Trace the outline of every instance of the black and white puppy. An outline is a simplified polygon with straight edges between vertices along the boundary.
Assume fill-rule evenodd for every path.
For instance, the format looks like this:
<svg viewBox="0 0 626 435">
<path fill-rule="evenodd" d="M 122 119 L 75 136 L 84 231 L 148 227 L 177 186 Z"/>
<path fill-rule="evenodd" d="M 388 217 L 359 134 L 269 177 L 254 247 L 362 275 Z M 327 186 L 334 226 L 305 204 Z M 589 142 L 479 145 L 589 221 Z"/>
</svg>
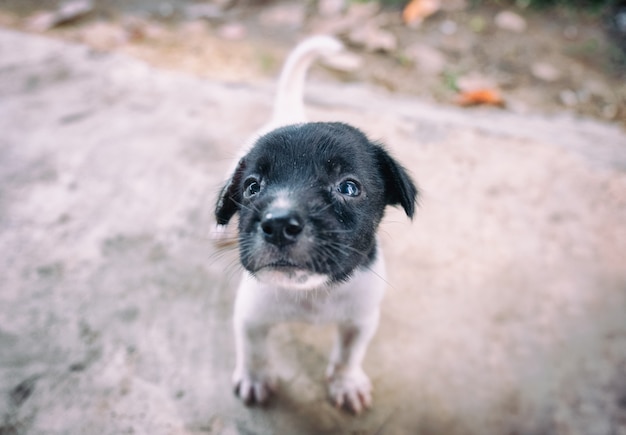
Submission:
<svg viewBox="0 0 626 435">
<path fill-rule="evenodd" d="M 410 218 L 414 213 L 417 190 L 408 174 L 381 145 L 371 141 L 358 129 L 343 123 L 319 123 L 287 124 L 262 135 L 241 159 L 223 190 L 216 208 L 217 223 L 224 226 L 239 212 L 239 257 L 245 270 L 237 295 L 234 318 L 237 360 L 233 379 L 237 395 L 247 403 L 265 403 L 275 388 L 275 380 L 270 371 L 266 344 L 269 328 L 278 322 L 301 321 L 316 323 L 332 322 L 338 325 L 338 333 L 327 371 L 331 399 L 339 406 L 343 406 L 357 413 L 371 404 L 371 383 L 361 367 L 368 343 L 377 329 L 380 303 L 385 289 L 385 266 L 375 234 L 387 205 L 402 207 Z"/>
</svg>

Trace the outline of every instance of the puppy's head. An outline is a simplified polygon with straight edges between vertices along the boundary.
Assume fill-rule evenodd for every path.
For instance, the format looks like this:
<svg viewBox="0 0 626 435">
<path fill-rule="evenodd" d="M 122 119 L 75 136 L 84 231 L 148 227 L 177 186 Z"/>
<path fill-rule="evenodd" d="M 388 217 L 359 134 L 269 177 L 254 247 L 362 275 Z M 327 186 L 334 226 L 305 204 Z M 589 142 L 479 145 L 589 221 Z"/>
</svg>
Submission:
<svg viewBox="0 0 626 435">
<path fill-rule="evenodd" d="M 247 155 L 241 159 L 233 175 L 223 189 L 216 208 L 217 224 L 226 224 L 235 213 L 239 212 L 239 234 L 240 258 L 243 266 L 260 280 L 282 287 L 297 289 L 311 289 L 346 280 L 358 267 L 366 267 L 373 261 L 376 254 L 375 232 L 387 205 L 400 205 L 409 217 L 413 217 L 417 193 L 415 185 L 404 169 L 378 144 L 370 142 L 364 134 L 357 129 L 342 123 L 309 123 L 279 128 L 261 137 Z"/>
</svg>

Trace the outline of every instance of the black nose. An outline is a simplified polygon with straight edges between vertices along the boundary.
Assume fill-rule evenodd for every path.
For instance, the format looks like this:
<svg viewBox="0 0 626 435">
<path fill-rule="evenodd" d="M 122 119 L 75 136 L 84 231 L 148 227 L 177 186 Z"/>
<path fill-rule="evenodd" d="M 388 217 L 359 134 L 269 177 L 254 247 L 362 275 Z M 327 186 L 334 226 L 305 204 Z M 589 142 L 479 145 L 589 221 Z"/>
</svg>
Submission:
<svg viewBox="0 0 626 435">
<path fill-rule="evenodd" d="M 278 246 L 283 246 L 295 242 L 302 231 L 304 226 L 303 221 L 296 211 L 286 209 L 273 209 L 265 212 L 260 224 L 263 235 L 266 241 Z"/>
</svg>

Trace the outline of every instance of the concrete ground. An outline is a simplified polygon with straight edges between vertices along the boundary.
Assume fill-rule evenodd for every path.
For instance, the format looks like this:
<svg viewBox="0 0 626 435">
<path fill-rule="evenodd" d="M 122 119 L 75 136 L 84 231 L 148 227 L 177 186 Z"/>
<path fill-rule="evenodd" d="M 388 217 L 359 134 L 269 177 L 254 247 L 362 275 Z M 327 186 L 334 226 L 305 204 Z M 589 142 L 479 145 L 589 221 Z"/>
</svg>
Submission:
<svg viewBox="0 0 626 435">
<path fill-rule="evenodd" d="M 53 40 L 0 29 L 0 434 L 590 434 L 626 434 L 626 133 L 615 126 L 578 118 L 512 114 L 502 110 L 445 109 L 354 85 L 310 82 L 306 97 L 312 120 L 347 120 L 384 142 L 415 176 L 423 191 L 421 207 L 413 223 L 391 209 L 380 231 L 391 275 L 380 327 L 364 363 L 375 387 L 374 408 L 357 418 L 335 409 L 326 399 L 323 373 L 333 331 L 329 326 L 284 325 L 270 336 L 274 362 L 281 379 L 279 396 L 265 409 L 246 408 L 233 397 L 229 381 L 234 359 L 230 323 L 232 303 L 239 272 L 235 251 L 217 251 L 209 241 L 214 197 L 238 145 L 268 118 L 273 87 L 216 83 L 153 69 L 135 60 Z"/>
</svg>

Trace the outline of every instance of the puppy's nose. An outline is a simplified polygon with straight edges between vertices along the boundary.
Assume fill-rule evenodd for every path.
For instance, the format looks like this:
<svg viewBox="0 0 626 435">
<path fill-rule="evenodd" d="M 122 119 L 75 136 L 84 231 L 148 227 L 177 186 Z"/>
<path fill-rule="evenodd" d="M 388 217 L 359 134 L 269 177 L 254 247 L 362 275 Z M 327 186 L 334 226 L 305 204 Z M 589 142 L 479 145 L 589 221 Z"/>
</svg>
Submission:
<svg viewBox="0 0 626 435">
<path fill-rule="evenodd" d="M 287 209 L 273 209 L 266 212 L 263 217 L 260 224 L 263 235 L 266 241 L 278 246 L 283 246 L 295 242 L 302 231 L 304 226 L 303 220 L 295 211 Z"/>
</svg>

